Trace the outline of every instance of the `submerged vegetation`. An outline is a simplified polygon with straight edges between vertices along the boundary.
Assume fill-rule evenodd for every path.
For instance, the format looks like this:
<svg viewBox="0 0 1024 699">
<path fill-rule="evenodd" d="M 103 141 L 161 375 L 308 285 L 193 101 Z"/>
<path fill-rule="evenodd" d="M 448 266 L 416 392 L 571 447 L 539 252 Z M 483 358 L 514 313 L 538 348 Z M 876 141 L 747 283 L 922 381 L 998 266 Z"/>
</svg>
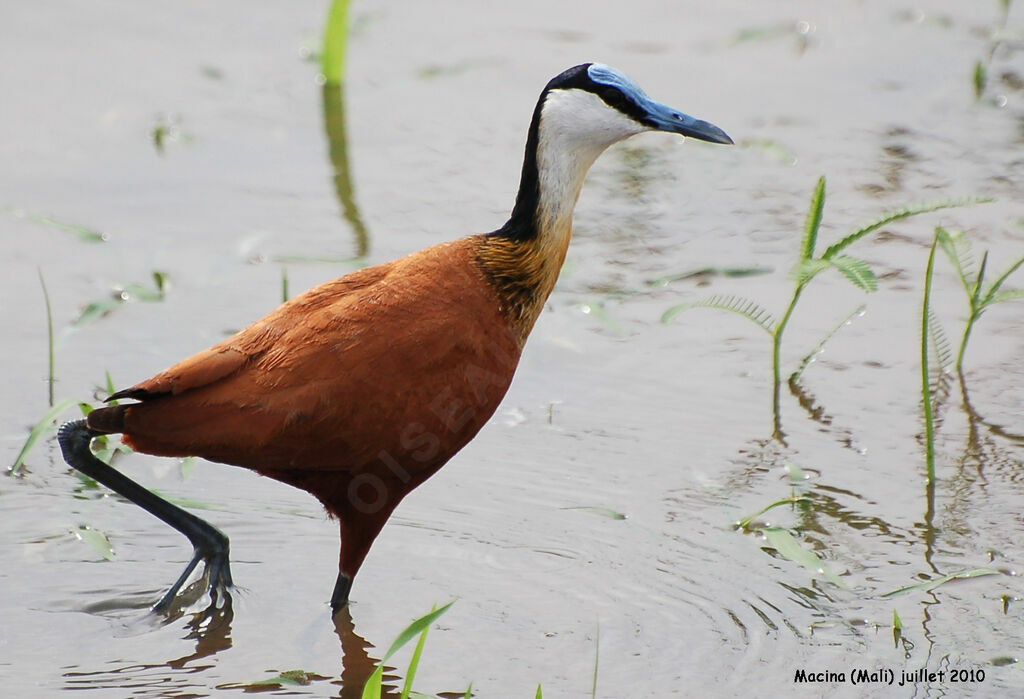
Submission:
<svg viewBox="0 0 1024 699">
<path fill-rule="evenodd" d="M 921 386 L 925 436 L 927 475 L 930 484 L 935 480 L 935 413 L 948 395 L 948 370 L 952 364 L 963 387 L 964 381 L 963 364 L 967 345 L 976 322 L 984 312 L 999 303 L 1024 298 L 1024 289 L 1003 290 L 1004 285 L 1010 276 L 1024 264 L 1024 256 L 1015 261 L 992 282 L 985 286 L 989 252 L 984 253 L 978 268 L 974 272 L 969 239 L 964 232 L 951 233 L 940 227 L 935 230 L 926 268 L 921 318 Z M 944 252 L 955 270 L 965 292 L 969 310 L 954 364 L 950 345 L 932 307 L 931 291 L 936 252 L 939 248 Z"/>
<path fill-rule="evenodd" d="M 937 595 L 958 590 L 965 597 L 986 584 L 972 579 L 996 580 L 1008 571 L 984 565 L 982 561 L 933 560 L 934 552 L 964 551 L 966 547 L 936 545 L 944 528 L 966 539 L 978 533 L 969 526 L 951 526 L 943 518 L 953 518 L 963 505 L 959 490 L 973 476 L 994 490 L 993 468 L 982 474 L 982 466 L 998 461 L 983 454 L 984 445 L 976 433 L 980 418 L 967 401 L 965 367 L 981 363 L 984 325 L 977 329 L 981 316 L 1005 301 L 1024 299 L 1024 290 L 1007 288 L 1018 278 L 1024 256 L 1008 265 L 984 252 L 976 262 L 972 257 L 967 233 L 935 228 L 923 282 L 923 298 L 916 296 L 921 282 L 916 273 L 911 281 L 915 295 L 914 320 L 919 322 L 920 348 L 911 343 L 907 350 L 920 350 L 920 411 L 924 427 L 920 436 L 927 477 L 923 517 L 911 512 L 912 527 L 926 550 L 922 567 L 899 568 L 890 561 L 856 559 L 860 551 L 829 540 L 826 527 L 814 518 L 833 505 L 822 493 L 838 486 L 815 487 L 812 474 L 789 462 L 774 494 L 755 493 L 756 501 L 741 511 L 748 514 L 733 523 L 750 546 L 753 565 L 784 567 L 787 576 L 810 581 L 807 585 L 774 579 L 791 596 L 825 618 L 843 607 L 834 600 L 855 598 L 857 607 L 866 607 L 869 598 L 882 601 L 886 618 L 892 604 L 903 606 L 891 609 L 893 638 L 909 662 L 915 634 L 911 602 L 920 598 L 927 617 Z M 858 228 L 826 247 L 819 243 L 819 232 L 825 213 L 826 185 L 824 176 L 816 183 L 800 239 L 800 247 L 781 314 L 756 300 L 720 294 L 667 309 L 661 320 L 668 322 L 686 310 L 699 307 L 713 308 L 744 316 L 767 333 L 771 342 L 772 406 L 772 448 L 785 443 L 781 404 L 783 379 L 795 396 L 813 358 L 864 305 L 850 311 L 842 307 L 822 328 L 835 325 L 808 353 L 784 354 L 784 335 L 794 318 L 799 301 L 817 274 L 832 269 L 865 294 L 879 288 L 879 276 L 866 260 L 851 255 L 852 245 L 893 222 L 944 209 L 987 200 L 961 199 L 919 205 L 888 213 Z M 323 118 L 335 191 L 343 218 L 354 234 L 353 251 L 360 264 L 369 252 L 369 238 L 353 194 L 353 179 L 348 159 L 344 96 L 345 62 L 349 30 L 349 0 L 333 0 L 324 29 L 320 67 L 323 77 Z M 47 392 L 45 410 L 41 391 L 34 393 L 35 407 L 26 409 L 32 416 L 18 425 L 15 446 L 22 445 L 16 459 L 6 470 L 23 487 L 44 474 L 38 462 L 45 441 L 65 413 L 87 415 L 93 404 L 60 398 L 56 379 L 54 315 L 74 307 L 61 301 L 59 286 L 54 285 L 53 304 L 41 269 L 39 276 L 45 308 L 47 336 Z M 362 689 L 364 699 L 384 696 L 423 697 L 414 687 L 418 672 L 431 657 L 424 658 L 428 631 L 450 607 L 450 603 L 419 618 L 404 629 L 376 665 Z M 110 294 L 85 305 L 70 327 L 99 331 L 126 302 L 161 302 L 167 294 L 167 275 L 157 271 L 146 281 L 147 269 L 119 270 L 115 278 L 144 281 L 115 286 Z M 979 463 L 976 473 L 964 477 L 944 462 L 942 414 L 948 415 L 958 380 L 963 391 L 964 411 L 969 414 L 971 432 L 957 468 L 973 458 Z M 987 57 L 977 62 L 971 75 L 981 108 L 996 100 L 995 90 L 1020 78 L 1000 70 L 996 52 L 1006 41 L 1005 29 L 1011 1 L 1000 0 L 1004 9 L 1002 24 L 993 31 Z M 71 224 L 52 216 L 5 208 L 0 213 L 35 224 L 63 240 L 100 243 L 108 239 L 103 229 Z M 948 261 L 965 293 L 966 309 L 962 326 L 944 322 L 952 329 L 947 340 L 936 296 L 943 288 L 944 257 Z M 283 690 L 323 682 L 337 683 L 337 677 L 300 670 L 272 671 L 272 676 L 245 685 L 217 687 L 256 692 Z M 71 522 L 61 530 L 65 540 L 75 539 L 90 546 L 95 559 L 113 560 L 118 538 L 90 525 Z M 352 255 L 268 257 L 281 265 L 278 289 L 268 283 L 267 298 L 289 299 L 292 295 L 286 263 L 290 264 L 297 285 L 302 278 L 295 270 L 307 262 L 352 263 Z M 771 272 L 760 264 L 745 267 L 711 266 L 658 279 L 650 284 L 657 286 L 684 279 L 726 278 L 733 285 L 738 279 Z M 855 513 L 856 521 L 850 528 L 875 528 L 876 536 L 892 541 L 891 533 L 877 512 L 893 507 L 885 501 L 871 503 Z M 148 135 L 159 154 L 177 138 L 178 122 L 169 118 L 158 123 Z M 628 519 L 619 502 L 610 507 L 594 505 L 561 508 L 596 515 L 595 521 Z M 587 306 L 592 316 L 622 336 L 628 335 L 629 324 L 616 322 L 599 301 Z M 128 450 L 115 439 L 97 438 L 92 445 L 98 457 L 107 462 Z M 1004 616 L 1012 623 L 1019 598 L 1010 594 L 1000 597 L 983 593 L 977 597 L 979 605 L 1002 602 Z M 386 666 L 400 650 L 415 642 L 405 673 Z M 762 141 L 759 146 L 788 163 L 796 156 L 774 142 Z M 861 565 L 899 577 L 897 581 L 864 575 Z M 595 642 L 592 696 L 597 696 L 599 645 Z M 98 484 L 74 481 L 75 490 L 98 495 Z M 760 462 L 744 474 L 744 486 L 757 482 L 750 474 L 767 471 Z M 99 399 L 115 390 L 109 372 L 98 391 Z M 1006 662 L 994 659 L 991 664 L 1022 668 L 1024 663 L 1007 655 Z M 180 462 L 181 476 L 187 478 L 196 464 L 194 459 Z M 958 74 L 958 92 L 967 93 L 967 71 Z M 464 693 L 445 693 L 443 697 L 475 696 L 472 682 Z M 915 380 L 909 396 L 917 405 L 916 373 L 903 372 Z M 209 503 L 175 500 L 190 507 L 210 507 Z M 936 506 L 936 488 L 951 494 Z M 615 630 L 605 638 L 608 648 L 616 648 Z M 40 345 L 34 355 L 41 367 L 45 358 Z M 759 37 L 752 33 L 736 38 L 746 43 Z M 871 644 L 870 635 L 858 634 L 858 643 Z M 783 458 L 769 460 L 774 475 Z M 919 478 L 920 461 L 907 467 Z M 778 35 L 788 36 L 794 30 L 787 23 Z M 50 453 L 50 469 L 63 467 Z M 286 511 L 291 516 L 318 516 L 307 512 Z M 1007 436 L 1015 445 L 1024 444 L 1017 434 Z M 784 357 L 803 358 L 787 366 Z M 57 207 L 38 209 L 64 215 Z M 674 574 L 671 565 L 658 572 Z M 793 628 L 794 636 L 803 633 L 805 628 Z M 786 459 L 797 457 L 780 448 Z M 920 451 L 909 438 L 915 457 Z M 961 63 L 966 70 L 973 55 Z M 267 505 L 261 510 L 283 512 Z M 855 562 L 844 567 L 844 556 Z M 435 634 L 432 646 L 442 640 Z M 535 697 L 543 696 L 538 684 Z M 889 621 L 874 626 L 888 628 Z M 945 445 L 946 462 L 951 450 Z M 431 662 L 445 663 L 443 656 Z M 58 278 L 50 271 L 51 282 Z M 991 529 L 981 532 L 991 537 Z"/>
<path fill-rule="evenodd" d="M 838 271 L 853 285 L 865 292 L 874 292 L 877 288 L 876 275 L 865 260 L 845 254 L 846 249 L 859 240 L 889 224 L 907 218 L 948 208 L 968 205 L 990 200 L 977 198 L 954 199 L 915 205 L 884 214 L 879 218 L 861 226 L 828 247 L 819 255 L 815 255 L 820 227 L 823 218 L 826 192 L 826 179 L 821 175 L 812 194 L 808 213 L 805 220 L 799 256 L 793 270 L 794 288 L 791 298 L 780 320 L 775 320 L 773 314 L 756 301 L 733 295 L 716 295 L 692 302 L 675 305 L 664 312 L 661 321 L 667 323 L 685 310 L 702 307 L 727 311 L 744 317 L 766 332 L 771 339 L 773 437 L 784 442 L 781 417 L 781 352 L 783 336 L 802 294 L 814 278 L 822 272 L 831 269 Z M 791 376 L 790 383 L 796 383 L 815 352 L 811 352 Z M 818 349 L 836 331 L 834 330 L 818 345 Z"/>
</svg>

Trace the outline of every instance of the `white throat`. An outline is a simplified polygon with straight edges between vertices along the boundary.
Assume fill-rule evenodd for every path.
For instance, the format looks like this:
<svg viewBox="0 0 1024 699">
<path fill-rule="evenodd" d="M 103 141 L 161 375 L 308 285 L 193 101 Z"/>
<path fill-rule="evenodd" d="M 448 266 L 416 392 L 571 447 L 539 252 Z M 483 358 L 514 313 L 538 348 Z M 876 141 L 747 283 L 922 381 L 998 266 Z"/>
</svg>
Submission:
<svg viewBox="0 0 1024 699">
<path fill-rule="evenodd" d="M 538 204 L 537 223 L 540 235 L 550 234 L 557 238 L 570 236 L 572 214 L 588 170 L 600 154 L 612 144 L 648 129 L 634 120 L 608 105 L 597 95 L 580 89 L 559 90 L 550 91 L 543 105 L 538 130 L 537 162 L 540 200 Z"/>
</svg>

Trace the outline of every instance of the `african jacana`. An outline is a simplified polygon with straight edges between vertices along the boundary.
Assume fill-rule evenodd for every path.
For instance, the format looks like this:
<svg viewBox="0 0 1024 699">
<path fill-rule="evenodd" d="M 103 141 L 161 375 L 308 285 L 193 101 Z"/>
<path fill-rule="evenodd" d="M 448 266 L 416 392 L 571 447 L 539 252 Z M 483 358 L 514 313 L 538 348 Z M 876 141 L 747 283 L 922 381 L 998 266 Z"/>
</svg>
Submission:
<svg viewBox="0 0 1024 699">
<path fill-rule="evenodd" d="M 89 444 L 96 435 L 119 433 L 134 450 L 159 456 L 194 456 L 245 467 L 310 492 L 339 520 L 341 539 L 339 574 L 330 604 L 335 612 L 347 603 L 351 584 L 376 536 L 398 503 L 468 443 L 495 411 L 510 384 L 524 344 L 555 283 L 571 237 L 572 214 L 587 171 L 599 155 L 613 143 L 647 130 L 665 131 L 725 145 L 733 142 L 720 128 L 652 101 L 635 83 L 612 68 L 597 63 L 574 66 L 551 80 L 540 94 L 529 129 L 519 191 L 509 220 L 498 230 L 430 247 L 400 259 L 357 271 L 308 290 L 235 335 L 108 399 L 138 401 L 96 409 L 86 419 L 63 424 L 58 437 L 66 462 L 165 521 L 189 539 L 195 552 L 184 572 L 153 608 L 164 611 L 201 559 L 206 563 L 210 593 L 215 602 L 231 585 L 227 538 L 210 524 L 156 496 L 93 456 Z"/>
</svg>

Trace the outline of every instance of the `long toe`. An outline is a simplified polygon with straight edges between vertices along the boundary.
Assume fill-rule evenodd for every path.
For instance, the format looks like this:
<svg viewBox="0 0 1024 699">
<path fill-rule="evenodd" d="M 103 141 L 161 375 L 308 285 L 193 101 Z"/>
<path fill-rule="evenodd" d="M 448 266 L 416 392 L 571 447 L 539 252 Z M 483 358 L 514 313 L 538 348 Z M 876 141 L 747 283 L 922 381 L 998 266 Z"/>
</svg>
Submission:
<svg viewBox="0 0 1024 699">
<path fill-rule="evenodd" d="M 229 592 L 233 585 L 228 555 L 224 552 L 215 554 L 206 559 L 206 573 L 208 580 L 208 590 L 214 604 L 218 604 L 221 600 L 230 598 Z"/>
</svg>

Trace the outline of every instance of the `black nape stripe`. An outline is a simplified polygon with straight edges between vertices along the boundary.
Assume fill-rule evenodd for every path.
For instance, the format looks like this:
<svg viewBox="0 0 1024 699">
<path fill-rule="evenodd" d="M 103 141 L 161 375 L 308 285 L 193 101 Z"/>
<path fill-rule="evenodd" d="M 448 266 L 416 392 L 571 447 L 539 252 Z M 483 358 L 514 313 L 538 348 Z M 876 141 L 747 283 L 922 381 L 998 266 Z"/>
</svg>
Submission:
<svg viewBox="0 0 1024 699">
<path fill-rule="evenodd" d="M 527 138 L 520 184 L 513 210 L 508 221 L 500 228 L 489 234 L 517 241 L 531 240 L 537 237 L 536 214 L 540 201 L 537 155 L 539 123 L 544 102 L 551 91 L 561 89 L 581 89 L 595 94 L 611 107 L 646 125 L 650 125 L 646 111 L 623 94 L 617 87 L 593 81 L 588 72 L 591 63 L 584 63 L 568 69 L 550 80 L 542 92 L 535 107 Z"/>
</svg>

